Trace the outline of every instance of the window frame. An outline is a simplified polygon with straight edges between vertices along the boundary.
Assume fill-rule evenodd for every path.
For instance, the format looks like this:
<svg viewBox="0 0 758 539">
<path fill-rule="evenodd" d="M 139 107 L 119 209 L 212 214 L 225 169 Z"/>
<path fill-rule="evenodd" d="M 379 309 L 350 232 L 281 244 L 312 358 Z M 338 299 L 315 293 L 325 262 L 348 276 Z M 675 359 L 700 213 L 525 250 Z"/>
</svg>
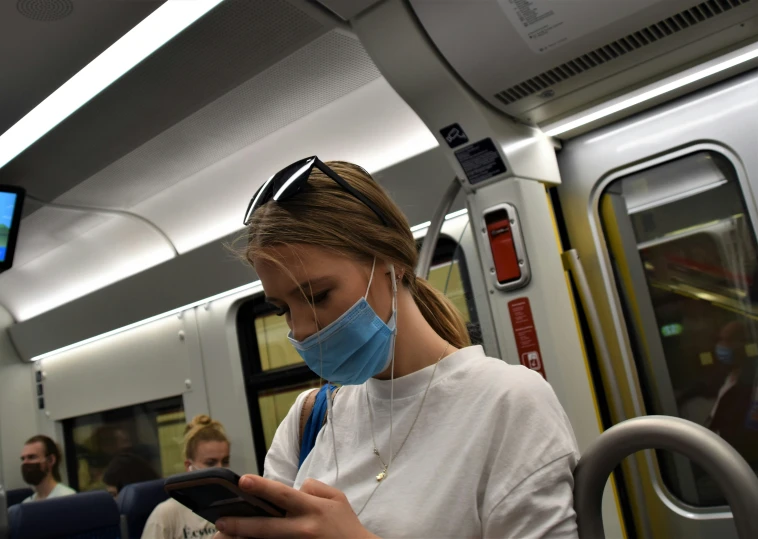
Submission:
<svg viewBox="0 0 758 539">
<path fill-rule="evenodd" d="M 68 477 L 68 485 L 76 491 L 80 492 L 78 464 L 79 460 L 74 439 L 74 430 L 76 421 L 83 418 L 100 415 L 103 419 L 102 425 L 125 420 L 135 417 L 130 411 L 136 407 L 149 412 L 153 412 L 157 415 L 166 408 L 172 408 L 167 404 L 177 402 L 186 416 L 183 398 L 181 394 L 160 399 L 138 403 L 113 409 L 97 411 L 86 414 L 65 419 L 61 421 L 63 433 L 63 456 L 61 465 L 65 465 L 66 473 Z M 161 476 L 161 470 L 154 470 Z M 108 422 L 104 421 L 107 417 Z"/>
</svg>

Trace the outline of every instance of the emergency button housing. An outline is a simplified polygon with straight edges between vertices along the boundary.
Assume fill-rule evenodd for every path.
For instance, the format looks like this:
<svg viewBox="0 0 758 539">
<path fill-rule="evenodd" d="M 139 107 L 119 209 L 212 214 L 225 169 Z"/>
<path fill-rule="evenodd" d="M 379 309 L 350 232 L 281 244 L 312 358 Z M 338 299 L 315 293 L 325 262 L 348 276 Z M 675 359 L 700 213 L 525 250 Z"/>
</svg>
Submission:
<svg viewBox="0 0 758 539">
<path fill-rule="evenodd" d="M 513 289 L 523 287 L 529 282 L 530 274 L 516 208 L 509 204 L 502 204 L 484 211 L 484 220 L 485 226 L 483 230 L 490 248 L 491 264 L 490 273 L 496 287 L 500 289 Z"/>
</svg>

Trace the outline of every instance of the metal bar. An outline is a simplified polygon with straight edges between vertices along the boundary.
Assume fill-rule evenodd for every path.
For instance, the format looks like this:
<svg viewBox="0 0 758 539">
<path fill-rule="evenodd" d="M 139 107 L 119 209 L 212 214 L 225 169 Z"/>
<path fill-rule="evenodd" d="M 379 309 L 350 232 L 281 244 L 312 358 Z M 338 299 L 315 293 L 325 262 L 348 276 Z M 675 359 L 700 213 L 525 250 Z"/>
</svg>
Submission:
<svg viewBox="0 0 758 539">
<path fill-rule="evenodd" d="M 422 244 L 416 269 L 416 276 L 425 279 L 428 277 L 434 251 L 442 226 L 449 211 L 461 187 L 460 181 L 455 177 L 452 182 L 444 194 L 436 211 L 432 219 Z"/>
<path fill-rule="evenodd" d="M 571 249 L 562 253 L 562 259 L 565 270 L 569 271 L 577 289 L 582 308 L 585 314 L 597 354 L 607 378 L 614 384 L 616 379 L 612 359 L 609 348 L 605 339 L 601 322 L 579 254 L 576 249 Z M 636 506 L 641 510 L 646 507 L 643 495 L 643 488 L 639 464 L 636 459 L 631 459 L 627 464 L 629 473 L 627 478 L 633 484 L 632 491 Z M 617 386 L 613 385 L 607 393 L 611 398 L 613 408 L 619 413 L 623 413 L 623 403 Z M 641 518 L 646 528 L 649 523 L 644 514 Z"/>
<path fill-rule="evenodd" d="M 604 537 L 601 507 L 604 486 L 613 469 L 621 463 L 624 458 L 638 451 L 648 449 L 662 449 L 679 453 L 700 465 L 720 488 L 730 505 L 739 539 L 758 538 L 758 479 L 750 466 L 735 449 L 713 432 L 692 422 L 679 418 L 667 416 L 646 416 L 631 419 L 615 425 L 600 436 L 584 453 L 575 470 L 574 502 L 580 539 L 600 539 Z"/>
</svg>

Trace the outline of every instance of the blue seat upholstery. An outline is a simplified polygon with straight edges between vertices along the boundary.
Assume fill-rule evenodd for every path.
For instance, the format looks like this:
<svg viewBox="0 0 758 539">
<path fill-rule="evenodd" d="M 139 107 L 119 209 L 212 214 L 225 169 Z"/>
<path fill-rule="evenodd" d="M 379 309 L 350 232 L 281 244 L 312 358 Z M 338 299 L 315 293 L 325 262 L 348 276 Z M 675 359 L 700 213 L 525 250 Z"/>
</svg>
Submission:
<svg viewBox="0 0 758 539">
<path fill-rule="evenodd" d="M 21 488 L 17 489 L 7 490 L 7 503 L 8 507 L 19 504 L 25 499 L 33 495 L 34 491 L 30 488 Z"/>
<path fill-rule="evenodd" d="M 16 505 L 9 511 L 10 523 L 10 539 L 120 539 L 119 514 L 115 501 L 111 495 L 104 491 L 96 491 Z"/>
<path fill-rule="evenodd" d="M 143 530 L 147 520 L 154 508 L 160 503 L 166 500 L 168 496 L 164 489 L 164 479 L 160 479 L 146 482 L 129 484 L 122 489 L 117 499 L 117 505 L 123 521 L 125 520 L 128 533 L 123 539 L 140 539 Z"/>
</svg>

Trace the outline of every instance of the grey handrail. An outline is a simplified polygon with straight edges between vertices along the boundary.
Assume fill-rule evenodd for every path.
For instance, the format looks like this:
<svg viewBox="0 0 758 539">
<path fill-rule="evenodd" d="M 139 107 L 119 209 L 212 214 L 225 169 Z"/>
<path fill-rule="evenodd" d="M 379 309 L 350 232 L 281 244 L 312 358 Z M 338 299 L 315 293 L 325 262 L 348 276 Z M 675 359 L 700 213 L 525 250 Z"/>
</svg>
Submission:
<svg viewBox="0 0 758 539">
<path fill-rule="evenodd" d="M 609 476 L 625 457 L 643 449 L 663 449 L 680 453 L 700 465 L 717 484 L 729 503 L 740 539 L 758 538 L 758 479 L 752 469 L 737 451 L 716 434 L 701 426 L 683 419 L 669 416 L 645 416 L 624 421 L 612 427 L 599 436 L 583 454 L 575 470 L 574 502 L 580 539 L 602 539 L 604 535 L 601 508 L 604 487 Z"/>
<path fill-rule="evenodd" d="M 426 235 L 423 240 L 416 269 L 416 276 L 426 280 L 429 272 L 433 255 L 442 226 L 447 215 L 461 187 L 459 179 L 454 177 L 453 181 L 443 195 L 442 199 L 431 221 Z"/>
</svg>

